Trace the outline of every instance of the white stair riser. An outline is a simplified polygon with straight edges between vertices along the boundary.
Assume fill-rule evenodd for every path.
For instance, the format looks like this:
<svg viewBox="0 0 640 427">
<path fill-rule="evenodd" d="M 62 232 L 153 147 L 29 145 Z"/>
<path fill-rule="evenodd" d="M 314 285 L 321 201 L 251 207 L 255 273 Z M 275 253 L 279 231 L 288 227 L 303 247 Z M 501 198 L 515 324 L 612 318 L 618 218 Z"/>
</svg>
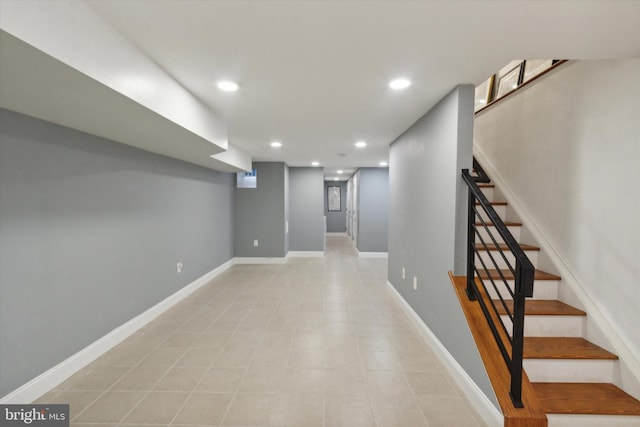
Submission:
<svg viewBox="0 0 640 427">
<path fill-rule="evenodd" d="M 549 337 L 581 337 L 583 332 L 584 316 L 547 315 L 528 315 L 525 317 L 524 336 Z M 512 329 L 510 320 L 507 316 L 500 316 L 510 334 Z"/>
<path fill-rule="evenodd" d="M 504 243 L 504 240 L 500 234 L 499 234 L 494 226 L 489 226 L 487 227 L 489 231 L 486 230 L 483 225 L 477 225 L 478 234 L 481 236 L 485 243 L 489 244 L 489 242 L 493 242 L 489 236 L 490 231 L 498 243 Z M 517 242 L 520 238 L 520 231 L 522 227 L 518 226 L 508 226 L 507 228 Z M 480 243 L 480 240 L 478 236 L 476 236 L 476 242 Z"/>
<path fill-rule="evenodd" d="M 495 205 L 493 207 L 496 212 L 500 218 L 504 221 L 505 220 L 506 210 L 506 205 Z M 476 206 L 477 211 L 482 218 L 486 221 L 488 221 L 488 217 L 481 206 Z M 479 220 L 475 222 L 480 222 Z"/>
<path fill-rule="evenodd" d="M 524 359 L 524 368 L 531 382 L 592 382 L 609 383 L 613 381 L 613 371 L 616 360 L 599 360 L 591 359 L 587 360 L 577 359 Z"/>
<path fill-rule="evenodd" d="M 490 188 L 484 187 L 480 189 L 482 192 L 489 201 L 492 201 L 494 196 L 494 188 Z"/>
<path fill-rule="evenodd" d="M 489 251 L 490 255 L 485 251 L 480 251 L 480 256 L 484 262 L 484 266 L 489 269 L 499 268 L 500 269 L 504 269 L 508 268 L 507 263 L 515 270 L 515 256 L 509 251 L 503 251 L 506 261 L 502 256 L 499 251 L 495 250 L 496 251 Z M 525 254 L 534 266 L 534 268 L 537 264 L 538 251 L 526 250 Z M 476 260 L 478 268 L 482 268 L 483 264 Z M 487 244 L 487 247 L 491 247 L 492 245 Z"/>
<path fill-rule="evenodd" d="M 528 299 L 555 300 L 558 298 L 558 293 L 559 281 L 534 281 L 534 288 L 533 297 Z M 493 279 L 497 288 L 503 296 L 510 295 L 507 290 L 507 284 L 513 291 L 514 285 L 514 281 L 507 281 L 506 285 L 500 280 Z M 485 285 L 489 294 L 492 299 L 497 299 L 498 296 L 492 284 L 489 280 L 485 280 Z"/>
<path fill-rule="evenodd" d="M 547 414 L 548 422 L 548 427 L 636 427 L 640 426 L 640 416 L 608 415 L 584 415 L 562 414 Z"/>
</svg>

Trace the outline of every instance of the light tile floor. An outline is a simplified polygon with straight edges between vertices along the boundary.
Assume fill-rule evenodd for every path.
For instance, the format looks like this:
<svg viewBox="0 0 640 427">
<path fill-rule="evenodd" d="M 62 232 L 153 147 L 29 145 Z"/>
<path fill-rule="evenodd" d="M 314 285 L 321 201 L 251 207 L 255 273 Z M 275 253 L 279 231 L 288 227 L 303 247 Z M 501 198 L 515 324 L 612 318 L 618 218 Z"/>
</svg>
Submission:
<svg viewBox="0 0 640 427">
<path fill-rule="evenodd" d="M 236 265 L 169 310 L 112 350 L 39 399 L 37 403 L 71 403 L 72 426 L 190 425 L 194 426 L 353 427 L 471 427 L 483 425 L 430 349 L 426 347 L 386 290 L 386 259 L 358 259 L 346 236 L 328 236 L 325 258 L 292 258 L 284 265 Z"/>
</svg>

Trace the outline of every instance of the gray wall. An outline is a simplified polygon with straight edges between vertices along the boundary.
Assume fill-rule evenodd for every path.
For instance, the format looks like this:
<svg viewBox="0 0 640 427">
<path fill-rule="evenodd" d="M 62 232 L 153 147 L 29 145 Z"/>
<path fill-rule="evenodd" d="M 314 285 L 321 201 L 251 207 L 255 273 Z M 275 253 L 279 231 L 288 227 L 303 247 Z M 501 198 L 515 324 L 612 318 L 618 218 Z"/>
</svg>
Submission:
<svg viewBox="0 0 640 427">
<path fill-rule="evenodd" d="M 474 88 L 471 84 L 457 87 L 421 118 L 390 146 L 389 281 L 411 306 L 457 361 L 484 392 L 498 406 L 493 391 L 449 278 L 448 271 L 452 271 L 457 262 L 464 261 L 464 250 L 456 247 L 465 227 L 458 223 L 459 211 L 465 212 L 465 200 L 459 168 L 471 166 Z M 414 275 L 418 280 L 418 290 L 413 289 L 412 282 Z M 406 267 L 406 280 L 402 279 L 401 269 Z"/>
<path fill-rule="evenodd" d="M 326 216 L 327 224 L 327 232 L 334 233 L 342 233 L 346 232 L 346 192 L 347 186 L 345 181 L 325 181 L 324 186 L 324 193 L 323 197 L 324 201 L 324 215 Z M 329 212 L 328 209 L 327 188 L 331 186 L 341 186 L 341 210 Z"/>
<path fill-rule="evenodd" d="M 285 219 L 285 255 L 289 253 L 290 239 L 290 235 L 288 229 L 288 224 L 290 217 L 290 194 L 289 185 L 290 181 L 289 176 L 289 167 L 285 164 L 284 173 L 284 199 L 285 207 L 284 205 Z"/>
<path fill-rule="evenodd" d="M 388 168 L 361 168 L 358 172 L 358 186 L 359 184 L 358 197 L 359 215 L 358 220 L 357 249 L 361 252 L 388 252 L 388 217 L 389 195 L 389 173 Z"/>
<path fill-rule="evenodd" d="M 285 251 L 285 171 L 285 164 L 281 162 L 253 162 L 253 168 L 257 170 L 257 188 L 235 188 L 235 206 L 234 237 L 235 257 L 285 257 Z M 258 240 L 259 246 L 254 248 L 253 244 L 254 240 Z"/>
<path fill-rule="evenodd" d="M 289 167 L 289 191 L 290 213 L 289 227 L 290 237 L 290 251 L 324 251 L 324 209 L 323 205 L 324 183 L 323 169 L 318 168 Z"/>
<path fill-rule="evenodd" d="M 231 258 L 233 254 L 233 176 L 212 171 L 5 110 L 0 110 L 0 298 L 0 395 L 4 395 L 45 371 Z M 185 265 L 179 276 L 175 268 L 179 260 Z"/>
</svg>

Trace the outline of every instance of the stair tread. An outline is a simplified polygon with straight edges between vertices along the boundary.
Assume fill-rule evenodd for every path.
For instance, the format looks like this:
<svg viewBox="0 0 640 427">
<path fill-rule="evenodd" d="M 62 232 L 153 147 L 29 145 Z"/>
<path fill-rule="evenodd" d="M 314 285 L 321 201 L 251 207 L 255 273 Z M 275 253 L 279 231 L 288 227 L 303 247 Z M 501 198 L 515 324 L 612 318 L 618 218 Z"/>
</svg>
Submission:
<svg viewBox="0 0 640 427">
<path fill-rule="evenodd" d="M 508 246 L 505 244 L 499 244 L 497 248 L 496 245 L 491 242 L 486 242 L 487 246 L 490 250 L 498 250 L 498 248 L 503 251 L 509 250 Z M 539 251 L 540 249 L 541 248 L 535 246 L 524 244 L 519 244 L 523 251 L 524 250 L 535 251 Z M 485 250 L 483 245 L 481 244 L 483 243 L 476 243 L 476 249 L 479 250 Z"/>
<path fill-rule="evenodd" d="M 604 383 L 533 383 L 534 389 L 543 407 L 547 413 L 560 414 L 582 414 L 605 415 L 640 415 L 640 402 L 612 384 Z"/>
<path fill-rule="evenodd" d="M 586 316 L 585 312 L 562 302 L 555 300 L 538 300 L 528 299 L 525 304 L 525 315 L 557 315 Z M 494 302 L 500 315 L 507 315 L 506 311 L 502 304 L 499 300 L 494 301 Z M 513 312 L 513 301 L 508 299 L 505 303 L 511 312 Z"/>
<path fill-rule="evenodd" d="M 488 183 L 481 183 L 477 185 L 479 186 L 477 187 L 482 188 L 494 188 L 495 186 L 494 184 Z"/>
<path fill-rule="evenodd" d="M 503 223 L 507 226 L 517 227 L 521 227 L 522 225 L 522 223 L 518 222 L 514 222 L 506 221 Z M 483 226 L 483 223 L 481 222 L 476 222 L 475 225 L 478 226 Z M 495 225 L 491 222 L 486 222 L 486 225 L 489 226 L 493 226 Z"/>
<path fill-rule="evenodd" d="M 524 342 L 523 357 L 527 359 L 586 359 L 615 360 L 619 359 L 616 355 L 580 337 L 525 337 Z M 531 301 L 527 301 L 527 304 Z"/>
<path fill-rule="evenodd" d="M 506 202 L 498 202 L 494 201 L 489 203 L 491 204 L 489 205 L 496 206 L 505 206 L 509 204 Z M 476 202 L 476 205 L 480 205 L 480 203 L 478 202 Z"/>
<path fill-rule="evenodd" d="M 560 276 L 559 276 L 539 270 L 535 270 L 534 280 L 561 280 Z M 480 271 L 480 277 L 483 279 L 488 279 L 489 277 L 493 279 L 501 279 L 500 275 L 498 274 L 498 270 L 494 269 L 488 269 L 488 274 L 483 270 Z M 501 271 L 506 280 L 514 280 L 514 276 L 509 269 L 501 269 Z"/>
</svg>

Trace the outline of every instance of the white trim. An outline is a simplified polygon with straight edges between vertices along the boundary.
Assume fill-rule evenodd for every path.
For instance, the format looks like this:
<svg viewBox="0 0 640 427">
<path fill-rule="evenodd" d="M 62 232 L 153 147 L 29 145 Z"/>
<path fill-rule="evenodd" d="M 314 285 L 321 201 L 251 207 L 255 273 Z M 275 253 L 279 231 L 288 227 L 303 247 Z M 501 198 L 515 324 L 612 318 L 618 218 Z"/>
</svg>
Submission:
<svg viewBox="0 0 640 427">
<path fill-rule="evenodd" d="M 388 280 L 386 285 L 395 300 L 417 330 L 422 338 L 434 352 L 438 358 L 448 370 L 458 385 L 466 396 L 468 401 L 473 407 L 487 425 L 497 427 L 502 426 L 504 422 L 504 418 L 501 412 L 489 399 L 448 351 L 435 335 L 402 296 Z"/>
<path fill-rule="evenodd" d="M 0 404 L 22 404 L 29 403 L 46 393 L 95 360 L 156 318 L 161 314 L 234 265 L 234 260 L 232 259 L 207 273 L 132 319 L 108 333 L 94 342 L 48 370 L 1 398 Z"/>
<path fill-rule="evenodd" d="M 286 257 L 236 257 L 232 260 L 234 260 L 234 264 L 283 264 L 287 262 Z"/>
<path fill-rule="evenodd" d="M 609 340 L 613 350 L 628 367 L 636 381 L 640 381 L 640 350 L 621 334 L 616 325 L 591 290 L 582 285 L 579 274 L 567 263 L 557 250 L 546 233 L 538 227 L 536 223 L 522 206 L 515 194 L 511 191 L 493 165 L 476 145 L 474 148 L 474 154 L 483 166 L 487 173 L 496 184 L 506 199 L 510 206 L 520 218 L 537 243 L 549 258 L 558 271 L 563 283 L 567 285 L 583 305 L 590 318 L 601 330 Z"/>
<path fill-rule="evenodd" d="M 345 232 L 325 232 L 326 236 L 347 236 L 347 233 Z"/>
<path fill-rule="evenodd" d="M 388 258 L 389 254 L 386 252 L 362 252 L 358 251 L 358 258 Z"/>
<path fill-rule="evenodd" d="M 388 253 L 386 252 L 361 252 L 356 249 L 359 258 L 388 258 Z"/>
<path fill-rule="evenodd" d="M 324 257 L 325 255 L 324 251 L 289 251 L 287 255 L 287 258 L 292 257 Z"/>
</svg>

